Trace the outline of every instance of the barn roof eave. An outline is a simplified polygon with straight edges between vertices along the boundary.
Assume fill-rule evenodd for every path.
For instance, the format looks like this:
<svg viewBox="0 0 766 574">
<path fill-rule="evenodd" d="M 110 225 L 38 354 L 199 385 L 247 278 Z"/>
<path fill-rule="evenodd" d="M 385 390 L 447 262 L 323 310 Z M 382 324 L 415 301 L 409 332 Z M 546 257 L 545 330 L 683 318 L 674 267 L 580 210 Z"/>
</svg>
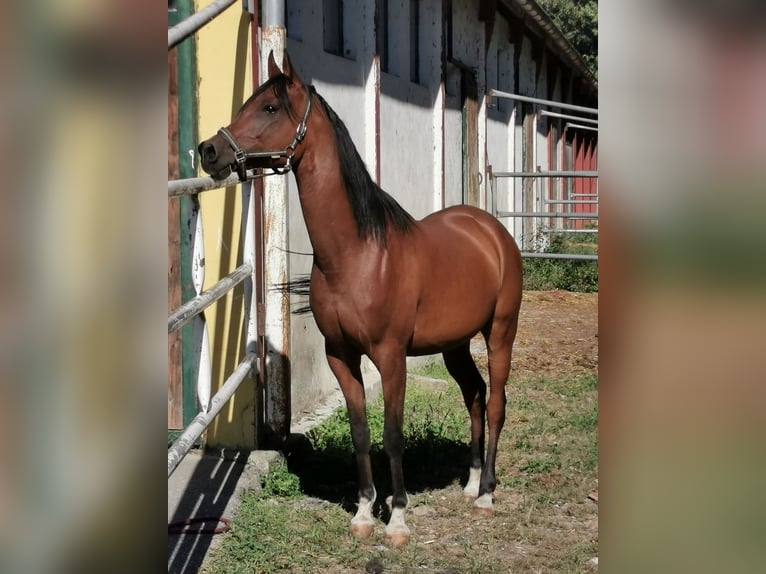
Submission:
<svg viewBox="0 0 766 574">
<path fill-rule="evenodd" d="M 500 0 L 499 8 L 503 7 L 517 17 L 522 19 L 533 31 L 545 41 L 546 45 L 568 65 L 580 75 L 585 83 L 588 90 L 594 93 L 598 93 L 598 83 L 594 75 L 585 63 L 581 55 L 563 34 L 550 17 L 538 3 L 533 0 Z"/>
</svg>

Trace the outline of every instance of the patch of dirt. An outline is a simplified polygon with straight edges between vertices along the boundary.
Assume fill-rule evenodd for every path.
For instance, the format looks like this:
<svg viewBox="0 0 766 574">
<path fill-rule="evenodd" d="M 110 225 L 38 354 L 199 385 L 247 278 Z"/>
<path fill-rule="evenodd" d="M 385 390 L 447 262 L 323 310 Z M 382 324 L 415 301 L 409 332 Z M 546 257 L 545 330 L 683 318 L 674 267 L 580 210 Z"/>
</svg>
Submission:
<svg viewBox="0 0 766 574">
<path fill-rule="evenodd" d="M 577 293 L 559 290 L 554 291 L 524 291 L 517 335 L 514 347 L 513 370 L 516 375 L 544 375 L 549 376 L 598 371 L 598 293 Z"/>
</svg>

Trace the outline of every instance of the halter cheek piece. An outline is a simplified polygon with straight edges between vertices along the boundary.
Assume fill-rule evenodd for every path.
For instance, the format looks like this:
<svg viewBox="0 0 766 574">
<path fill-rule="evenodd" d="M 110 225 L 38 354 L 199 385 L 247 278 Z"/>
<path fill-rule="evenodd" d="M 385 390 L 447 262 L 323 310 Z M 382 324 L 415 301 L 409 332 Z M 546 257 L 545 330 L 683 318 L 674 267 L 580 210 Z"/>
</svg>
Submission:
<svg viewBox="0 0 766 574">
<path fill-rule="evenodd" d="M 228 129 L 224 128 L 219 129 L 217 133 L 228 142 L 234 151 L 234 157 L 236 165 L 236 171 L 241 182 L 248 180 L 248 172 L 246 168 L 246 164 L 249 159 L 261 159 L 265 158 L 272 159 L 287 158 L 286 164 L 281 168 L 272 168 L 275 174 L 286 174 L 292 170 L 291 161 L 297 146 L 304 138 L 307 130 L 307 121 L 311 110 L 312 102 L 311 93 L 308 87 L 306 87 L 307 95 L 307 105 L 302 118 L 296 129 L 295 135 L 291 143 L 283 150 L 278 150 L 255 152 L 243 150 L 238 144 Z"/>
</svg>

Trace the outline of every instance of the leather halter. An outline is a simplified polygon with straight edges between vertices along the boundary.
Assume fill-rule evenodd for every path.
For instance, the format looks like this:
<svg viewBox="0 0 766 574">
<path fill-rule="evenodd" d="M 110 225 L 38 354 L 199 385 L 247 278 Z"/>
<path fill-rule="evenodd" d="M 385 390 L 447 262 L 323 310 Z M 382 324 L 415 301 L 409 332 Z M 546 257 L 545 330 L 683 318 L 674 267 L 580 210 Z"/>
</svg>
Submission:
<svg viewBox="0 0 766 574">
<path fill-rule="evenodd" d="M 260 159 L 267 158 L 272 159 L 287 158 L 286 164 L 281 168 L 272 168 L 275 174 L 286 174 L 292 170 L 291 161 L 297 146 L 305 137 L 307 129 L 307 122 L 312 106 L 312 99 L 310 90 L 306 86 L 307 98 L 307 105 L 302 118 L 296 129 L 295 135 L 291 143 L 283 150 L 276 150 L 257 152 L 243 150 L 227 128 L 220 128 L 217 133 L 231 146 L 234 151 L 234 157 L 236 165 L 236 171 L 241 182 L 248 180 L 248 172 L 246 168 L 247 159 Z"/>
</svg>

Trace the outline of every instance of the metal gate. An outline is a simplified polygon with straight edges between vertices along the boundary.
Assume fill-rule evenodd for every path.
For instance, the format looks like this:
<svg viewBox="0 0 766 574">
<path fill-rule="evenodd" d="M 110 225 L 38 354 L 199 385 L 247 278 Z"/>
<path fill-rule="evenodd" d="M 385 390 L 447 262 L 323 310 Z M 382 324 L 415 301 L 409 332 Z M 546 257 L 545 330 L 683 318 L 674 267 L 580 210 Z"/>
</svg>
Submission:
<svg viewBox="0 0 766 574">
<path fill-rule="evenodd" d="M 586 141 L 574 134 L 576 130 L 598 132 L 598 120 L 585 116 L 566 114 L 538 108 L 552 108 L 597 116 L 598 109 L 502 92 L 492 89 L 489 97 L 509 99 L 520 104 L 530 104 L 534 107 L 528 118 L 525 171 L 495 171 L 487 165 L 491 211 L 496 218 L 511 218 L 514 229 L 523 229 L 514 233 L 520 243 L 523 257 L 592 260 L 598 260 L 598 255 L 543 252 L 548 234 L 598 233 L 598 172 L 595 168 L 597 155 L 594 145 L 587 145 Z M 537 126 L 541 118 L 550 118 L 557 122 L 565 121 L 562 129 L 548 135 L 555 144 L 562 145 L 564 152 L 563 163 L 573 169 L 555 169 L 556 162 L 551 162 L 551 169 L 543 170 L 537 164 Z M 511 178 L 510 194 L 506 201 L 513 209 L 503 210 L 498 208 L 498 179 Z M 522 106 L 516 104 L 515 113 L 520 114 Z M 570 146 L 575 148 L 571 154 L 567 152 Z M 572 145 L 567 142 L 573 136 Z"/>
<path fill-rule="evenodd" d="M 242 202 L 242 221 L 244 253 L 244 262 L 228 275 L 204 292 L 200 292 L 204 275 L 201 264 L 195 265 L 193 276 L 197 296 L 182 305 L 170 314 L 168 321 L 168 334 L 172 333 L 195 318 L 200 318 L 204 309 L 244 282 L 245 298 L 246 351 L 244 356 L 214 397 L 210 398 L 210 378 L 199 377 L 197 387 L 197 396 L 201 410 L 168 450 L 168 476 L 170 476 L 185 455 L 241 384 L 249 375 L 258 373 L 260 368 L 257 351 L 258 338 L 256 314 L 257 306 L 255 297 L 256 273 L 255 248 L 254 196 L 252 181 L 241 184 Z M 167 184 L 169 198 L 187 194 L 192 195 L 207 191 L 239 184 L 238 176 L 233 174 L 225 180 L 217 181 L 207 177 L 171 181 Z M 202 320 L 199 344 L 202 355 L 207 352 L 206 329 Z M 203 258 L 201 236 L 195 241 L 194 260 L 198 263 Z M 201 223 L 197 216 L 195 228 L 201 233 Z"/>
<path fill-rule="evenodd" d="M 192 237 L 192 280 L 196 296 L 171 312 L 168 318 L 168 335 L 172 336 L 188 323 L 194 323 L 194 347 L 197 353 L 196 397 L 200 410 L 168 449 L 168 476 L 170 476 L 184 457 L 239 387 L 248 377 L 257 375 L 261 367 L 258 355 L 257 302 L 257 285 L 255 197 L 252 180 L 241 184 L 242 207 L 241 221 L 243 253 L 243 263 L 208 289 L 202 292 L 204 276 L 204 252 L 201 221 L 196 196 L 205 191 L 239 185 L 239 179 L 235 173 L 224 180 L 217 181 L 207 177 L 172 180 L 168 182 L 168 195 L 171 206 L 186 194 L 195 198 L 187 227 Z M 209 367 L 205 367 L 210 351 L 207 339 L 207 329 L 203 311 L 240 284 L 244 284 L 245 346 L 244 354 L 216 394 L 211 397 L 211 379 Z M 168 51 L 198 30 L 233 4 L 236 0 L 216 0 L 200 11 L 190 16 L 168 30 Z"/>
</svg>

